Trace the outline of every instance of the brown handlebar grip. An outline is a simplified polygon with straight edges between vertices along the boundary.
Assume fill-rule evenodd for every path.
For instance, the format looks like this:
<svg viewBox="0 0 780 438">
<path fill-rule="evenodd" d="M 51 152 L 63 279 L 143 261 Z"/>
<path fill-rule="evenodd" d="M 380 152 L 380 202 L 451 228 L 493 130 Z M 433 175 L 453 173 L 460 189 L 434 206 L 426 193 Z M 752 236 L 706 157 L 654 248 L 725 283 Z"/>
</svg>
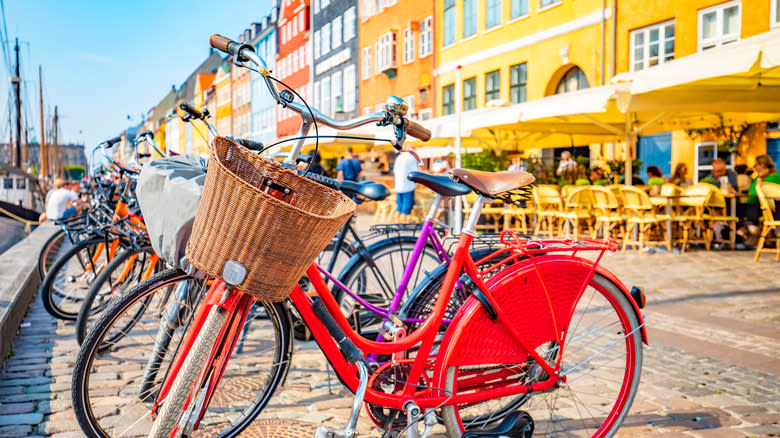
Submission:
<svg viewBox="0 0 780 438">
<path fill-rule="evenodd" d="M 420 140 L 426 142 L 430 140 L 432 136 L 432 132 L 420 124 L 414 121 L 407 119 L 407 134 Z"/>
<path fill-rule="evenodd" d="M 218 50 L 223 52 L 228 53 L 228 43 L 234 42 L 228 38 L 222 36 L 218 34 L 212 34 L 209 41 L 211 46 Z"/>
</svg>

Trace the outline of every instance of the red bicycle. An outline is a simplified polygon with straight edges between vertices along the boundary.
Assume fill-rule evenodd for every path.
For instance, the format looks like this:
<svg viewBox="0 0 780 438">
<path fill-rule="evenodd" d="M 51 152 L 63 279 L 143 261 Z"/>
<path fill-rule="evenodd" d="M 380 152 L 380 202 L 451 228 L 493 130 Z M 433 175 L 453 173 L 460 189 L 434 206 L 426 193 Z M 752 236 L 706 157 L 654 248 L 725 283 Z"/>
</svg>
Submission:
<svg viewBox="0 0 780 438">
<path fill-rule="evenodd" d="M 613 436 L 628 412 L 640 381 L 643 342 L 647 341 L 641 309 L 645 299 L 640 287 L 629 289 L 599 263 L 605 252 L 618 249 L 614 241 L 576 240 L 523 240 L 507 230 L 501 236 L 503 247 L 489 257 L 497 262 L 481 270 L 468 253 L 482 205 L 491 199 L 512 199 L 522 195 L 534 178 L 525 172 L 490 173 L 454 168 L 453 177 L 479 194 L 466 224 L 440 290 L 424 323 L 409 333 L 399 319 L 384 323 L 382 342 L 364 338 L 353 329 L 314 263 L 305 272 L 317 295 L 311 296 L 295 286 L 288 297 L 342 381 L 355 395 L 350 422 L 342 429 L 319 428 L 317 437 L 355 437 L 357 417 L 364 402 L 377 425 L 391 435 L 426 436 L 435 424 L 443 422 L 449 436 L 528 436 L 532 433 L 553 436 Z M 223 279 L 212 283 L 174 357 L 161 388 L 149 403 L 155 419 L 149 437 L 191 436 L 203 429 L 213 436 L 233 426 L 200 423 L 220 383 L 220 377 L 241 338 L 247 317 L 259 306 L 274 314 L 281 305 L 261 302 L 234 286 L 245 280 L 246 272 L 234 264 L 223 270 Z M 276 91 L 264 63 L 251 46 L 214 35 L 211 45 L 232 55 L 238 64 L 262 74 L 273 97 L 304 117 L 302 138 L 313 121 L 339 129 L 349 129 L 369 123 L 393 126 L 396 136 L 394 146 L 402 148 L 406 133 L 425 140 L 431 136 L 423 127 L 404 118 L 405 106 L 390 98 L 385 111 L 338 122 Z M 470 292 L 445 330 L 439 330 L 457 282 Z M 276 325 L 276 339 L 290 339 L 289 327 Z M 263 389 L 271 395 L 280 382 L 278 378 Z M 484 272 L 500 267 L 500 271 L 483 281 Z M 289 360 L 268 365 L 287 370 Z M 301 140 L 287 159 L 293 160 L 302 145 Z M 337 184 L 319 176 L 316 182 Z"/>
</svg>

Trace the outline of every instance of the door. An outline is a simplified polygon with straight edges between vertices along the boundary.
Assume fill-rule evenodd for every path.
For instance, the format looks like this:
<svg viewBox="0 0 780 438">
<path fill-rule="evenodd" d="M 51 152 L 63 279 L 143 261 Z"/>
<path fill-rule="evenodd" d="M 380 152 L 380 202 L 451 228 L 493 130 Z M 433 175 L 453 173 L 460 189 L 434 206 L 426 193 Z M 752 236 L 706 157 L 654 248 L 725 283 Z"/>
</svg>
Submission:
<svg viewBox="0 0 780 438">
<path fill-rule="evenodd" d="M 641 173 L 637 171 L 637 176 L 646 181 L 647 177 L 645 172 L 648 166 L 655 165 L 660 169 L 663 175 L 667 177 L 671 175 L 671 132 L 667 132 L 653 135 L 639 136 L 637 143 L 637 158 L 643 162 Z"/>
</svg>

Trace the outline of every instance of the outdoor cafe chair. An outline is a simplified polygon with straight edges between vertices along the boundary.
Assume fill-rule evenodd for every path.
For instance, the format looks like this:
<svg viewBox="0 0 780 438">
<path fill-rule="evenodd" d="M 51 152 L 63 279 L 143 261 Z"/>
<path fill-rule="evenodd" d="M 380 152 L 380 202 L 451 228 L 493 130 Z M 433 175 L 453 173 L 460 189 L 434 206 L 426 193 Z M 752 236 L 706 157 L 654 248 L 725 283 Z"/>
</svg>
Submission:
<svg viewBox="0 0 780 438">
<path fill-rule="evenodd" d="M 592 212 L 595 219 L 595 225 L 592 231 L 592 238 L 598 238 L 599 232 L 606 239 L 614 234 L 615 236 L 621 238 L 624 231 L 625 216 L 622 211 L 622 207 L 612 190 L 601 186 L 592 186 L 591 190 L 593 198 L 593 207 Z"/>
<path fill-rule="evenodd" d="M 668 216 L 655 213 L 648 194 L 644 191 L 638 188 L 630 186 L 622 186 L 621 191 L 624 201 L 624 209 L 626 216 L 626 227 L 623 237 L 622 251 L 625 252 L 629 245 L 638 248 L 639 252 L 643 252 L 645 245 L 661 245 L 666 246 L 669 252 L 671 252 L 671 246 L 670 242 L 667 238 L 665 228 L 661 222 L 668 220 Z M 654 236 L 659 234 L 659 230 L 662 237 L 661 240 L 653 239 Z"/>
<path fill-rule="evenodd" d="M 552 237 L 556 235 L 556 229 L 558 222 L 559 214 L 562 210 L 562 203 L 559 188 L 555 185 L 540 185 L 533 187 L 532 191 L 534 202 L 536 218 L 536 222 L 534 234 L 542 234 Z"/>
<path fill-rule="evenodd" d="M 712 241 L 724 244 L 728 243 L 733 251 L 735 249 L 736 229 L 739 218 L 728 215 L 726 201 L 720 190 L 714 189 L 705 206 L 706 212 L 706 216 L 709 220 L 710 228 L 712 231 Z M 729 239 L 723 239 L 718 231 L 724 227 L 724 225 L 729 227 Z"/>
<path fill-rule="evenodd" d="M 534 212 L 534 208 L 531 202 L 527 202 L 525 208 L 518 207 L 517 205 L 512 204 L 506 205 L 502 213 L 504 220 L 504 229 L 510 229 L 514 231 L 519 231 L 525 234 L 528 234 L 528 222 L 529 218 L 533 217 Z"/>
<path fill-rule="evenodd" d="M 502 217 L 504 209 L 503 202 L 500 200 L 494 200 L 491 204 L 485 205 L 482 209 L 482 216 L 479 223 L 475 225 L 475 230 L 483 230 L 495 233 L 499 233 L 503 224 Z M 468 216 L 470 214 L 473 205 L 476 201 L 478 195 L 472 192 L 462 197 L 464 206 L 462 210 L 464 216 Z M 484 217 L 484 223 L 482 221 Z"/>
<path fill-rule="evenodd" d="M 681 250 L 683 253 L 691 243 L 698 243 L 703 244 L 707 250 L 710 250 L 713 234 L 712 230 L 709 226 L 710 215 L 706 212 L 706 207 L 717 188 L 713 185 L 706 183 L 699 183 L 683 189 L 680 200 L 680 205 L 681 211 L 680 215 L 676 215 L 683 228 L 683 239 Z"/>
<path fill-rule="evenodd" d="M 575 188 L 565 191 L 564 202 L 563 207 L 557 215 L 560 221 L 561 227 L 565 228 L 566 237 L 568 237 L 569 232 L 572 231 L 575 239 L 579 237 L 580 232 L 584 231 L 586 227 L 591 233 L 594 227 L 593 224 L 591 211 L 593 204 L 593 197 L 590 186 L 571 186 Z M 563 186 L 565 188 L 570 186 Z"/>
<path fill-rule="evenodd" d="M 780 202 L 780 185 L 772 183 L 764 183 L 756 184 L 756 190 L 762 212 L 763 224 L 761 233 L 756 250 L 755 261 L 758 261 L 762 251 L 772 251 L 763 247 L 767 240 L 770 231 L 774 230 L 776 243 L 776 260 L 780 261 L 780 220 L 776 219 L 777 204 Z"/>
<path fill-rule="evenodd" d="M 620 205 L 622 207 L 624 203 L 622 192 L 621 190 L 624 185 L 620 184 L 612 184 L 605 186 L 608 189 L 615 195 L 616 199 Z"/>
</svg>

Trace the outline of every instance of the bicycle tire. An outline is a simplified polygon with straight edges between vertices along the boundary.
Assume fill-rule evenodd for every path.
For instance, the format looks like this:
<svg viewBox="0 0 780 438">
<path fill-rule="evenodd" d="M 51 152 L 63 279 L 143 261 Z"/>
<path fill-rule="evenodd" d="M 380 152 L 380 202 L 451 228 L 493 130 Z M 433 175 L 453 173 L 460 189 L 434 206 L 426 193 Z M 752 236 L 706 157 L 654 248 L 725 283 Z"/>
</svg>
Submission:
<svg viewBox="0 0 780 438">
<path fill-rule="evenodd" d="M 112 260 L 100 273 L 90 287 L 80 308 L 76 323 L 77 342 L 81 345 L 90 328 L 90 322 L 94 323 L 110 304 L 111 300 L 115 298 L 142 280 L 141 276 L 146 269 L 149 257 L 144 256 L 153 251 L 150 246 L 141 248 L 126 248 L 118 252 Z M 133 265 L 124 280 L 117 282 L 113 280 L 114 276 L 122 273 L 129 258 L 134 255 L 139 255 L 133 261 Z"/>
<path fill-rule="evenodd" d="M 84 434 L 91 438 L 116 436 L 120 424 L 135 424 L 132 435 L 146 435 L 153 424 L 148 403 L 153 401 L 187 326 L 189 318 L 205 286 L 180 270 L 170 269 L 154 275 L 138 284 L 112 302 L 84 340 L 74 368 L 72 394 L 74 411 Z M 254 314 L 248 318 L 237 346 L 203 420 L 203 424 L 221 425 L 222 430 L 216 431 L 212 428 L 196 431 L 196 436 L 237 437 L 265 407 L 278 386 L 283 383 L 289 369 L 292 352 L 292 339 L 289 317 L 283 303 L 257 303 Z M 179 285 L 188 291 L 186 301 L 176 294 Z M 116 377 L 105 385 L 106 372 L 117 373 Z M 243 393 L 230 393 L 238 387 Z M 153 361 L 155 373 L 149 373 Z M 161 338 L 166 339 L 167 345 L 162 346 Z"/>
<path fill-rule="evenodd" d="M 210 311 L 193 344 L 173 382 L 157 413 L 157 417 L 149 434 L 148 438 L 166 438 L 170 436 L 180 419 L 185 403 L 189 398 L 194 386 L 197 382 L 217 338 L 228 316 L 228 311 L 218 306 L 213 306 Z"/>
<path fill-rule="evenodd" d="M 67 239 L 67 235 L 64 229 L 60 229 L 52 235 L 44 244 L 39 254 L 38 263 L 38 270 L 41 281 L 45 278 L 50 266 L 56 261 L 59 251 L 63 244 Z"/>
<path fill-rule="evenodd" d="M 534 436 L 586 436 L 605 437 L 613 435 L 629 411 L 639 383 L 642 363 L 642 342 L 638 318 L 629 300 L 613 282 L 600 274 L 595 274 L 586 290 L 577 300 L 570 326 L 566 330 L 567 341 L 564 347 L 561 371 L 568 378 L 563 386 L 550 391 L 498 399 L 498 406 L 494 408 L 493 400 L 466 406 L 445 405 L 442 409 L 442 416 L 449 438 L 459 438 L 464 430 L 471 428 L 483 429 L 519 408 L 529 413 L 535 422 Z M 530 366 L 524 366 L 525 383 L 546 378 L 542 369 L 529 360 Z M 445 391 L 457 392 L 457 367 L 450 367 L 447 371 Z M 558 347 L 550 344 L 546 353 L 550 360 L 557 359 Z M 461 370 L 473 376 L 489 370 L 473 368 Z M 571 418 L 588 413 L 591 418 Z M 622 370 L 623 379 L 616 383 L 617 377 Z M 583 345 L 587 342 L 600 343 L 604 345 Z M 604 328 L 607 333 L 593 329 Z M 576 395 L 575 390 L 584 392 Z"/>
<path fill-rule="evenodd" d="M 358 251 L 338 277 L 339 281 L 349 290 L 376 306 L 387 308 L 397 291 L 410 257 L 417 242 L 417 238 L 413 236 L 396 236 L 376 242 L 362 251 Z M 438 256 L 432 246 L 426 244 L 400 301 L 402 303 L 407 299 L 418 283 L 427 279 L 430 272 L 434 271 L 441 263 Z M 359 332 L 376 325 L 383 317 L 361 306 L 358 312 L 358 321 L 354 323 Z M 351 314 L 356 300 L 339 287 L 333 287 L 333 294 L 347 316 Z"/>
<path fill-rule="evenodd" d="M 96 267 L 90 262 L 97 246 L 105 240 L 101 239 L 93 239 L 76 244 L 55 261 L 43 281 L 40 289 L 42 301 L 46 310 L 53 316 L 62 320 L 75 321 L 88 289 L 89 284 L 97 277 Z M 98 266 L 104 261 L 105 254 L 100 254 Z"/>
</svg>

